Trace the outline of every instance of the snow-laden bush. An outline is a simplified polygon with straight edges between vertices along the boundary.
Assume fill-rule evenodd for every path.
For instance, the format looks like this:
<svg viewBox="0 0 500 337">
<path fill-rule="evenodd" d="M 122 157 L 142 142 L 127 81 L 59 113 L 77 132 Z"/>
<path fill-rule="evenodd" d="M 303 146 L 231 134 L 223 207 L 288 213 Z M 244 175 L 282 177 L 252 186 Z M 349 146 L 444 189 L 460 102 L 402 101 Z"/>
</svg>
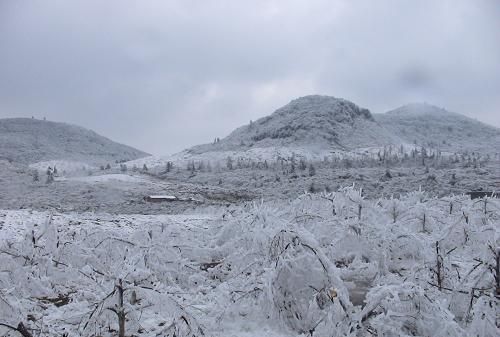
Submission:
<svg viewBox="0 0 500 337">
<path fill-rule="evenodd" d="M 493 337 L 498 336 L 499 328 L 499 315 L 500 301 L 498 297 L 486 296 L 482 296 L 472 305 L 470 313 L 471 321 L 466 328 L 468 336 L 481 337 Z"/>
<path fill-rule="evenodd" d="M 305 194 L 292 201 L 249 202 L 240 205 L 200 208 L 193 214 L 145 216 L 140 215 L 74 214 L 22 211 L 0 211 L 0 335 L 15 336 L 19 333 L 1 324 L 16 327 L 20 322 L 35 335 L 115 336 L 120 329 L 121 309 L 125 314 L 125 334 L 137 336 L 207 336 L 257 334 L 276 335 L 351 336 L 475 336 L 486 337 L 498 335 L 496 284 L 496 258 L 499 245 L 500 200 L 494 199 L 474 201 L 460 195 L 439 199 L 428 198 L 423 191 L 388 199 L 366 200 L 360 190 L 351 186 L 332 193 Z M 123 305 L 119 295 L 120 279 L 123 290 Z"/>
<path fill-rule="evenodd" d="M 365 307 L 361 313 L 361 322 L 368 331 L 376 331 L 377 336 L 456 336 L 465 336 L 465 333 L 455 321 L 453 316 L 446 307 L 446 303 L 439 299 L 432 299 L 433 295 L 420 287 L 410 282 L 406 282 L 396 285 L 382 285 L 375 287 L 368 293 Z"/>
<path fill-rule="evenodd" d="M 274 270 L 270 278 L 270 294 L 277 316 L 290 328 L 299 333 L 311 333 L 321 324 L 330 324 L 332 319 L 341 320 L 347 316 L 351 305 L 344 284 L 336 274 L 335 268 L 321 250 L 313 239 L 304 234 L 300 235 L 296 232 L 282 230 L 276 234 L 271 243 L 269 250 L 269 256 L 274 265 Z"/>
</svg>

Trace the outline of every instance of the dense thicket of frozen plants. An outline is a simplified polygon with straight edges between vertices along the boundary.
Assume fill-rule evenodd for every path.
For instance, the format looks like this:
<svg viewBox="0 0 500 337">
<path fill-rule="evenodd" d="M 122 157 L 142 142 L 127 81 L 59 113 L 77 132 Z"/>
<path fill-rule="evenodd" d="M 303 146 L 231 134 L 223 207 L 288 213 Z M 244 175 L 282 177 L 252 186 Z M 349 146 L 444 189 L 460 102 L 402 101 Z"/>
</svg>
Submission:
<svg viewBox="0 0 500 337">
<path fill-rule="evenodd" d="M 77 214 L 21 210 L 0 212 L 1 241 L 0 252 L 0 328 L 3 335 L 46 336 L 212 336 L 248 334 L 278 336 L 496 336 L 498 332 L 499 260 L 499 241 L 500 201 L 494 198 L 471 200 L 466 196 L 430 197 L 422 190 L 393 198 L 366 200 L 357 187 L 348 187 L 332 193 L 304 194 L 292 201 L 250 202 L 229 207 L 204 207 L 189 215 L 145 215 L 115 216 L 89 213 Z"/>
</svg>

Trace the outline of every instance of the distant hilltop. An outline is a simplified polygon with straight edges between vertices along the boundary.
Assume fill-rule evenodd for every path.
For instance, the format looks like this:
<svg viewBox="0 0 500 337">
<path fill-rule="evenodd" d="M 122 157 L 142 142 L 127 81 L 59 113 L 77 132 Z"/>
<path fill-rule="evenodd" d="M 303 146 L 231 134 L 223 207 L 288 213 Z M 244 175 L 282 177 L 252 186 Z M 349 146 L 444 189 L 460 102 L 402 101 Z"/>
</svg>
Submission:
<svg viewBox="0 0 500 337">
<path fill-rule="evenodd" d="M 381 147 L 386 145 L 411 144 L 436 147 L 446 151 L 461 151 L 466 150 L 488 152 L 500 149 L 500 129 L 426 103 L 409 104 L 383 114 L 372 114 L 368 109 L 362 108 L 345 99 L 319 95 L 311 95 L 295 99 L 270 115 L 236 129 L 228 136 L 211 144 L 199 145 L 187 150 L 191 155 L 214 151 L 244 151 L 255 148 L 283 147 L 337 150 L 349 151 L 355 149 L 369 147 Z"/>
<path fill-rule="evenodd" d="M 125 145 L 114 142 L 88 129 L 73 125 L 29 118 L 11 118 L 7 119 L 0 119 L 0 159 L 26 164 L 52 160 L 67 160 L 92 164 L 102 164 L 137 159 L 148 155 L 147 153 Z"/>
<path fill-rule="evenodd" d="M 411 103 L 403 106 L 383 114 L 374 114 L 375 120 L 393 135 L 401 139 L 407 143 L 423 145 L 438 148 L 444 151 L 455 152 L 471 151 L 482 152 L 500 152 L 500 129 L 459 114 L 425 103 Z"/>
<path fill-rule="evenodd" d="M 376 122 L 369 110 L 362 108 L 347 100 L 330 96 L 310 95 L 293 100 L 270 115 L 235 130 L 227 137 L 216 143 L 193 148 L 193 152 L 220 150 L 248 149 L 254 147 L 309 147 L 347 150 L 370 146 L 381 146 L 398 142 L 398 140 Z"/>
</svg>

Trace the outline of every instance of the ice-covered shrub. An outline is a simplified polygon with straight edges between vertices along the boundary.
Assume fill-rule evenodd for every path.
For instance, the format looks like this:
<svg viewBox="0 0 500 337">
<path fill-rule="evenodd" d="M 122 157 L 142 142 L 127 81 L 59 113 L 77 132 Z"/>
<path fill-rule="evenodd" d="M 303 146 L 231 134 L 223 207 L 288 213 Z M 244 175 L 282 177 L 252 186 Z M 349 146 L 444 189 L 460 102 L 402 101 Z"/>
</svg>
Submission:
<svg viewBox="0 0 500 337">
<path fill-rule="evenodd" d="M 368 200 L 353 186 L 332 193 L 304 194 L 291 201 L 267 201 L 200 208 L 192 214 L 159 216 L 54 213 L 53 221 L 48 222 L 49 212 L 0 211 L 0 322 L 16 326 L 21 320 L 35 335 L 115 336 L 120 323 L 114 310 L 118 302 L 115 287 L 121 278 L 124 286 L 124 307 L 127 311 L 126 334 L 138 336 L 181 336 L 240 335 L 261 327 L 283 330 L 285 335 L 342 336 L 475 336 L 486 337 L 498 335 L 495 262 L 499 240 L 500 202 L 489 198 L 485 215 L 483 204 L 462 196 L 434 199 L 426 197 L 421 191 L 391 199 Z M 16 332 L 0 327 L 0 334 L 15 336 Z M 440 269 L 440 286 L 436 280 Z"/>
<path fill-rule="evenodd" d="M 335 313 L 336 318 L 347 315 L 346 309 L 350 306 L 347 293 L 342 281 L 335 273 L 335 268 L 318 247 L 316 243 L 305 235 L 300 235 L 295 232 L 281 230 L 272 240 L 269 252 L 270 257 L 274 264 L 274 270 L 270 279 L 270 294 L 277 316 L 290 328 L 299 333 L 308 333 L 315 330 L 319 324 L 330 324 L 327 319 L 332 317 L 331 312 Z"/>
<path fill-rule="evenodd" d="M 397 285 L 381 285 L 373 288 L 367 295 L 367 304 L 361 313 L 360 319 L 363 323 L 364 327 L 379 336 L 446 336 L 453 337 L 466 335 L 462 328 L 454 321 L 454 316 L 450 313 L 446 307 L 446 302 L 439 299 L 431 299 L 426 290 L 410 282 L 405 282 Z"/>
<path fill-rule="evenodd" d="M 481 296 L 473 305 L 469 314 L 471 321 L 466 327 L 467 333 L 468 336 L 481 337 L 494 337 L 498 336 L 499 328 L 499 313 L 500 301 L 498 297 L 488 296 Z"/>
</svg>

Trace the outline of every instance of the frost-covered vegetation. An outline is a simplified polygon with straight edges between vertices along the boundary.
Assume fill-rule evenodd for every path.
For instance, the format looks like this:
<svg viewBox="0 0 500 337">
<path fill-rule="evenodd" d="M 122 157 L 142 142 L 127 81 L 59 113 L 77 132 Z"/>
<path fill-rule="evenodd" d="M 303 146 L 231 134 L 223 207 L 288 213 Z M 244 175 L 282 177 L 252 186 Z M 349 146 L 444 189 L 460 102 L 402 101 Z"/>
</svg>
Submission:
<svg viewBox="0 0 500 337">
<path fill-rule="evenodd" d="M 278 153 L 261 159 L 234 154 L 212 160 L 197 156 L 189 160 L 168 161 L 163 165 L 151 166 L 150 173 L 167 181 L 171 181 L 221 187 L 233 190 L 249 191 L 249 196 L 263 198 L 294 197 L 305 191 L 312 192 L 333 191 L 342 186 L 355 184 L 362 187 L 366 196 L 372 198 L 395 195 L 422 188 L 435 196 L 443 196 L 451 194 L 459 194 L 474 190 L 491 190 L 497 181 L 500 167 L 500 157 L 498 153 L 485 154 L 472 152 L 443 153 L 437 148 L 431 148 L 399 145 L 374 148 L 361 152 L 338 152 L 322 158 L 309 158 L 304 152 Z"/>
<path fill-rule="evenodd" d="M 249 202 L 228 207 L 204 206 L 189 214 L 175 215 L 114 215 L 86 213 L 56 213 L 29 211 L 0 211 L 0 334 L 7 336 L 167 336 L 498 336 L 499 274 L 499 239 L 500 201 L 493 198 L 471 200 L 466 196 L 430 197 L 423 190 L 405 194 L 399 198 L 365 199 L 360 190 L 351 186 L 332 193 L 304 194 L 291 201 Z"/>
<path fill-rule="evenodd" d="M 168 161 L 159 165 L 140 163 L 124 163 L 111 166 L 68 172 L 60 162 L 53 169 L 57 168 L 53 181 L 47 177 L 48 166 L 37 171 L 21 165 L 0 160 L 0 181 L 2 188 L 0 195 L 0 209 L 55 209 L 59 211 L 93 211 L 123 214 L 177 213 L 196 206 L 185 203 L 153 204 L 144 202 L 143 197 L 154 194 L 167 194 L 185 198 L 192 197 L 207 204 L 221 204 L 255 200 L 292 199 L 305 191 L 315 193 L 336 191 L 340 187 L 354 184 L 362 188 L 366 198 L 395 197 L 421 187 L 433 196 L 446 196 L 452 194 L 460 194 L 475 190 L 496 191 L 499 182 L 500 158 L 498 153 L 487 154 L 464 152 L 455 154 L 441 153 L 436 148 L 389 146 L 366 153 L 340 153 L 335 156 L 314 160 L 293 152 L 286 156 L 272 157 L 268 160 L 233 156 L 200 160 L 191 160 Z"/>
</svg>

